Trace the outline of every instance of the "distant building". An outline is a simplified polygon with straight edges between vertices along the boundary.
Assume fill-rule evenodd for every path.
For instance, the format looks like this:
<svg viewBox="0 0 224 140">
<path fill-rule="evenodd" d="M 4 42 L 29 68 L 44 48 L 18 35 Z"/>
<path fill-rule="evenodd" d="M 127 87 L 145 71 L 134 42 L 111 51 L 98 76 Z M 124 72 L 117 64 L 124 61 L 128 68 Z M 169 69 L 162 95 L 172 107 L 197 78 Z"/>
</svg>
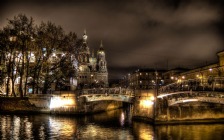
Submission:
<svg viewBox="0 0 224 140">
<path fill-rule="evenodd" d="M 107 87 L 108 85 L 108 78 L 107 63 L 103 46 L 102 41 L 95 57 L 94 51 L 90 52 L 88 45 L 86 32 L 84 32 L 82 45 L 79 49 L 78 56 L 78 76 L 77 80 L 78 84 L 78 88 L 83 88 L 102 87 Z"/>
<path fill-rule="evenodd" d="M 176 78 L 173 80 L 181 82 L 184 81 L 197 81 L 199 84 L 201 89 L 211 88 L 220 90 L 224 90 L 224 51 L 220 51 L 222 52 L 217 53 L 218 58 L 218 62 L 213 64 L 200 67 L 195 69 L 189 70 L 188 71 L 173 75 L 174 76 L 169 78 Z"/>
<path fill-rule="evenodd" d="M 120 82 L 120 86 L 125 88 L 138 89 L 154 89 L 156 84 L 156 81 L 161 87 L 164 83 L 164 80 L 162 78 L 162 72 L 163 74 L 164 70 L 157 70 L 157 71 L 153 69 L 139 69 L 135 71 L 123 77 L 123 78 Z"/>
<path fill-rule="evenodd" d="M 162 72 L 162 76 L 164 80 L 165 85 L 175 82 L 178 78 L 177 75 L 184 72 L 188 71 L 190 69 L 182 68 L 174 68 L 176 69 L 172 69 L 167 71 L 163 73 Z"/>
<path fill-rule="evenodd" d="M 158 86 L 168 85 L 168 84 L 176 82 L 183 83 L 182 86 L 189 86 L 193 83 L 197 83 L 198 84 L 198 88 L 202 90 L 208 89 L 219 90 L 224 90 L 224 51 L 220 51 L 222 52 L 217 53 L 218 58 L 218 62 L 214 64 L 204 66 L 194 69 L 176 68 L 168 71 L 160 70 L 155 71 L 154 69 L 138 69 L 138 70 L 134 72 L 124 76 L 120 81 L 120 86 L 122 87 L 136 89 L 151 89 L 155 88 L 156 82 L 157 80 Z"/>
</svg>

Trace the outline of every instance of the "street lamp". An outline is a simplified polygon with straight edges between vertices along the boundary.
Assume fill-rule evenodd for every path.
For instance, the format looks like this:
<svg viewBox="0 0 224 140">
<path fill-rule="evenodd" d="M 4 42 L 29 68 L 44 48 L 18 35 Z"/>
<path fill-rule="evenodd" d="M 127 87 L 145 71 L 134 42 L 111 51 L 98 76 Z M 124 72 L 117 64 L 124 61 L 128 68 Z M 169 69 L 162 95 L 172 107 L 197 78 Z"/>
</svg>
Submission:
<svg viewBox="0 0 224 140">
<path fill-rule="evenodd" d="M 157 105 L 156 101 L 157 103 L 158 88 L 158 73 L 159 72 L 155 71 L 155 87 L 156 85 L 155 89 L 154 102 L 154 112 L 153 110 L 154 114 L 153 112 L 154 122 L 156 118 L 156 103 Z"/>
</svg>

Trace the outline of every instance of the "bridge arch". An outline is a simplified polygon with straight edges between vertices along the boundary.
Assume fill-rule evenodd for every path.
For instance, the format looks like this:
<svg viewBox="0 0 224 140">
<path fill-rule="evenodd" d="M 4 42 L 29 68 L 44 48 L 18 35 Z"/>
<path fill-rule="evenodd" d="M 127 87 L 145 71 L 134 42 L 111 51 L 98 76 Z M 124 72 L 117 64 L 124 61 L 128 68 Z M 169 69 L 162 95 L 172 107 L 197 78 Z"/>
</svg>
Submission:
<svg viewBox="0 0 224 140">
<path fill-rule="evenodd" d="M 166 101 L 168 106 L 173 106 L 178 104 L 182 104 L 192 102 L 200 102 L 211 103 L 220 104 L 224 104 L 224 93 L 217 92 L 213 92 L 209 91 L 205 92 L 206 91 L 200 92 L 184 91 L 180 91 L 178 92 L 166 93 L 158 95 L 157 98 L 162 101 Z"/>
<path fill-rule="evenodd" d="M 88 102 L 104 101 L 110 101 L 108 100 L 115 101 L 119 101 L 124 102 L 133 103 L 134 99 L 134 96 L 125 95 L 115 94 L 89 94 L 87 95 L 82 95 L 78 98 L 85 98 L 85 101 Z"/>
<path fill-rule="evenodd" d="M 171 101 L 173 100 L 169 101 L 168 100 L 168 105 L 171 106 L 177 105 L 178 104 L 182 104 L 194 102 L 199 102 L 210 103 L 219 104 L 223 104 L 224 106 L 224 100 L 220 100 L 216 98 L 212 98 L 208 97 L 207 98 L 197 97 L 198 98 L 193 98 L 181 99 L 177 101 Z"/>
<path fill-rule="evenodd" d="M 110 101 L 108 100 L 115 101 L 119 101 L 124 102 L 133 103 L 134 99 L 134 94 L 133 90 L 124 88 L 95 88 L 91 89 L 83 89 L 80 94 L 79 97 L 79 98 L 83 98 L 86 102 L 105 101 Z"/>
</svg>

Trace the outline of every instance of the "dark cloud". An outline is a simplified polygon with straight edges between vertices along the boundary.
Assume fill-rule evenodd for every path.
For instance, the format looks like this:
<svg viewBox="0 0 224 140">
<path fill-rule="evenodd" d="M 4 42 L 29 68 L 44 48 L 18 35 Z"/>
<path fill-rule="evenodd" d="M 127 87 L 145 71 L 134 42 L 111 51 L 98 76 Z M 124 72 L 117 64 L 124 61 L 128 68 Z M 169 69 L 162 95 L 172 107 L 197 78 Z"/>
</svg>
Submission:
<svg viewBox="0 0 224 140">
<path fill-rule="evenodd" d="M 0 22 L 0 27 L 7 24 L 6 18 L 11 18 L 15 15 L 22 13 L 33 17 L 38 24 L 42 21 L 51 21 L 63 27 L 67 31 L 74 31 L 81 37 L 84 29 L 87 29 L 87 33 L 89 37 L 89 46 L 96 51 L 102 39 L 107 53 L 108 65 L 109 66 L 110 78 L 118 78 L 123 74 L 137 67 L 165 68 L 169 63 L 169 68 L 173 68 L 179 66 L 190 67 L 190 68 L 202 65 L 206 62 L 211 63 L 217 61 L 216 52 L 223 50 L 224 25 L 223 20 L 224 7 L 222 1 L 214 0 L 162 0 L 118 1 L 104 1 L 100 0 L 96 1 L 79 1 L 67 0 L 45 1 L 43 0 L 39 1 L 25 0 L 21 1 L 15 0 L 9 0 L 1 3 Z"/>
</svg>

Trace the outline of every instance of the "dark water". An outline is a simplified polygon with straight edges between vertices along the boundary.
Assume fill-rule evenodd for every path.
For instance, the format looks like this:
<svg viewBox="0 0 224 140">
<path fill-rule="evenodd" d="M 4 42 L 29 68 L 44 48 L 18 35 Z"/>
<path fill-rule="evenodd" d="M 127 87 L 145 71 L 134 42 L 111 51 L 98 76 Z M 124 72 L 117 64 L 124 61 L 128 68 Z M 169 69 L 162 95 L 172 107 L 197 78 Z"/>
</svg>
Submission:
<svg viewBox="0 0 224 140">
<path fill-rule="evenodd" d="M 173 125 L 153 126 L 147 123 L 131 121 L 131 116 L 127 108 L 122 110 L 111 111 L 95 115 L 78 117 L 72 116 L 66 116 L 38 115 L 14 115 L 0 114 L 0 139 L 7 140 L 18 140 L 22 139 L 27 140 L 33 139 L 42 140 L 54 139 L 59 140 L 74 140 L 78 139 L 85 140 L 132 140 L 136 139 L 147 140 L 155 139 L 168 140 L 219 140 L 224 139 L 224 124 L 211 124 L 189 125 Z"/>
</svg>

